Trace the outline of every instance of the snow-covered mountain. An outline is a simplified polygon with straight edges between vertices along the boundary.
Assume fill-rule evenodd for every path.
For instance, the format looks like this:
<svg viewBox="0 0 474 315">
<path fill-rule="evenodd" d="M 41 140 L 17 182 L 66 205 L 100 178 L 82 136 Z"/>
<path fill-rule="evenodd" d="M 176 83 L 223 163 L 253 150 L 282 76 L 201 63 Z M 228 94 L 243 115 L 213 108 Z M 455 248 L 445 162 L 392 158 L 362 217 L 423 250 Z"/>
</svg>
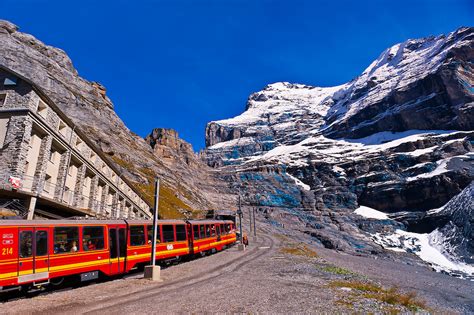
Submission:
<svg viewBox="0 0 474 315">
<path fill-rule="evenodd" d="M 426 212 L 444 205 L 474 180 L 474 28 L 460 28 L 450 34 L 408 41 L 396 45 L 386 50 L 356 79 L 340 86 L 324 88 L 284 82 L 271 84 L 249 97 L 245 112 L 236 117 L 209 123 L 206 129 L 206 149 L 203 156 L 207 163 L 225 173 L 226 181 L 237 182 L 247 190 L 246 203 L 260 207 L 272 219 L 310 234 L 324 246 L 354 252 L 373 252 L 378 250 L 364 233 L 374 234 L 381 230 L 435 230 L 439 221 L 426 219 Z M 352 211 L 362 205 L 388 213 L 394 213 L 399 221 L 364 219 Z"/>
</svg>

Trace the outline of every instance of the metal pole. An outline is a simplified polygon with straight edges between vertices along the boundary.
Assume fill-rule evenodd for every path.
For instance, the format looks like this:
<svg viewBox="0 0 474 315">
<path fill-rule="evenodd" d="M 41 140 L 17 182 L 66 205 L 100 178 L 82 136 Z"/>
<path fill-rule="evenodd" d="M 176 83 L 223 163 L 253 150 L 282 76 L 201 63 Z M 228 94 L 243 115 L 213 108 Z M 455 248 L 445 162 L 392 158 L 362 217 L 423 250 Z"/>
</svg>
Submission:
<svg viewBox="0 0 474 315">
<path fill-rule="evenodd" d="M 249 216 L 249 220 L 250 232 L 250 236 L 252 233 L 252 214 L 251 210 L 252 212 L 251 208 L 248 209 Z"/>
<path fill-rule="evenodd" d="M 241 199 L 240 190 L 239 193 L 239 210 L 238 210 L 240 225 L 240 240 L 241 244 L 243 244 L 243 240 L 242 225 L 242 216 L 241 203 Z"/>
<path fill-rule="evenodd" d="M 156 256 L 156 243 L 157 229 L 158 211 L 159 197 L 159 193 L 160 183 L 158 178 L 156 178 L 155 181 L 155 190 L 154 201 L 153 222 L 153 236 L 151 250 L 152 251 L 151 258 L 151 266 L 155 266 Z"/>
<path fill-rule="evenodd" d="M 253 211 L 253 223 L 254 227 L 253 228 L 255 238 L 256 236 L 256 219 L 255 217 L 256 213 L 256 209 L 254 206 Z"/>
</svg>

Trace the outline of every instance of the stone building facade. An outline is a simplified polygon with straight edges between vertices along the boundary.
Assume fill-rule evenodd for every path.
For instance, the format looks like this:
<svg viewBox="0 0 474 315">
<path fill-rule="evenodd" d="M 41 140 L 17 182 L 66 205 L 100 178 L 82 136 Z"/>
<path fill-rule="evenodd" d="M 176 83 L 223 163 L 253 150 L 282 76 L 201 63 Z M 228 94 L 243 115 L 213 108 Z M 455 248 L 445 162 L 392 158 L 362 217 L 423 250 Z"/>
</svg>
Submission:
<svg viewBox="0 0 474 315">
<path fill-rule="evenodd" d="M 118 170 L 79 129 L 76 125 L 63 114 L 51 100 L 32 83 L 7 69 L 0 68 L 0 183 L 0 198 L 14 198 L 24 200 L 28 211 L 28 218 L 32 219 L 37 213 L 47 217 L 89 216 L 109 218 L 151 218 L 150 207 L 141 197 L 139 192 L 125 178 L 121 177 Z"/>
</svg>

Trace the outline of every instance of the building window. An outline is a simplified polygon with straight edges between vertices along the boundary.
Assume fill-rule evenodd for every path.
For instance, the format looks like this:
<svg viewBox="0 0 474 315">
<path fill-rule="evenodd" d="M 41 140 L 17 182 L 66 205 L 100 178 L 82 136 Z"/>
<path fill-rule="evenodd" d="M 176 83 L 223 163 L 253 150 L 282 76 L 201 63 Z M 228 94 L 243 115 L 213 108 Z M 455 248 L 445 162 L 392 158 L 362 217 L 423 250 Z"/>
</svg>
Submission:
<svg viewBox="0 0 474 315">
<path fill-rule="evenodd" d="M 61 135 L 66 136 L 66 130 L 67 126 L 64 122 L 60 121 L 59 125 L 58 130 L 59 131 Z"/>
<path fill-rule="evenodd" d="M 6 137 L 9 124 L 9 118 L 0 118 L 0 148 L 2 148 L 5 142 Z"/>
<path fill-rule="evenodd" d="M 55 161 L 55 154 L 56 152 L 52 150 L 51 152 L 50 150 L 49 161 L 52 163 L 56 162 Z"/>
<path fill-rule="evenodd" d="M 68 174 L 69 176 L 73 176 L 74 165 L 70 165 L 68 169 Z"/>
<path fill-rule="evenodd" d="M 16 86 L 17 84 L 17 78 L 12 76 L 13 77 L 8 77 L 4 79 L 4 86 Z"/>
<path fill-rule="evenodd" d="M 46 104 L 41 100 L 39 100 L 38 107 L 37 111 L 39 115 L 41 115 L 44 119 L 47 115 L 47 108 L 48 108 Z"/>
<path fill-rule="evenodd" d="M 50 175 L 46 175 L 45 180 L 45 184 L 43 189 L 46 193 L 50 193 L 52 186 L 51 179 L 52 179 Z"/>
<path fill-rule="evenodd" d="M 83 142 L 80 138 L 77 138 L 76 140 L 75 147 L 79 150 L 81 150 L 81 146 Z"/>
</svg>

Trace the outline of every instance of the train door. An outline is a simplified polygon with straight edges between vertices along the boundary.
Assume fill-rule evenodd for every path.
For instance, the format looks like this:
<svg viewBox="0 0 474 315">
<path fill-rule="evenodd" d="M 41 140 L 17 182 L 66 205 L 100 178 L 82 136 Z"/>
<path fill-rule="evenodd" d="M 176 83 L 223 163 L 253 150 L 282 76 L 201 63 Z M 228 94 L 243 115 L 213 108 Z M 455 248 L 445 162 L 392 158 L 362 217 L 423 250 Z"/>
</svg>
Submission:
<svg viewBox="0 0 474 315">
<path fill-rule="evenodd" d="M 121 273 L 125 271 L 126 247 L 127 246 L 126 241 L 126 229 L 122 227 L 116 226 L 110 226 L 109 229 L 109 242 L 110 274 L 116 274 Z"/>
<path fill-rule="evenodd" d="M 19 274 L 18 283 L 48 279 L 49 275 L 49 264 L 48 241 L 48 228 L 34 228 L 19 228 L 19 237 L 18 276 Z"/>
</svg>

